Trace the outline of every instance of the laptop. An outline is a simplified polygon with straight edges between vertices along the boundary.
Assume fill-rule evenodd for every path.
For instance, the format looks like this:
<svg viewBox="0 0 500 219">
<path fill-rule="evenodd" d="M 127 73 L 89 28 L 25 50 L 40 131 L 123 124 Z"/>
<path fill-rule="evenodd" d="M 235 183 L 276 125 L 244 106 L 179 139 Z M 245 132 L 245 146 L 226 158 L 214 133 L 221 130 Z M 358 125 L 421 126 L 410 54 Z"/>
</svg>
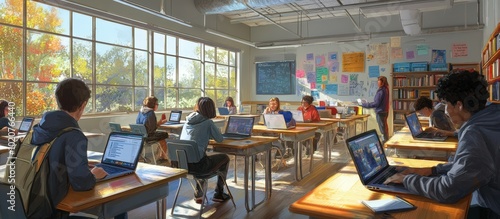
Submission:
<svg viewBox="0 0 500 219">
<path fill-rule="evenodd" d="M 245 139 L 251 137 L 252 132 L 254 123 L 254 118 L 252 117 L 246 117 L 230 116 L 226 125 L 225 132 L 223 135 L 224 139 L 238 139 L 236 140 Z"/>
<path fill-rule="evenodd" d="M 292 129 L 296 127 L 294 126 L 287 126 L 286 121 L 285 123 L 284 115 L 282 114 L 264 114 L 264 122 L 267 128 L 270 129 Z"/>
<path fill-rule="evenodd" d="M 163 124 L 166 124 L 164 125 L 180 124 L 180 122 L 182 115 L 182 111 L 171 111 L 169 118 L 169 120 Z"/>
<path fill-rule="evenodd" d="M 401 184 L 392 183 L 387 185 L 382 184 L 387 178 L 398 172 L 395 168 L 395 166 L 390 166 L 383 149 L 377 134 L 376 130 L 371 130 L 364 133 L 357 135 L 346 140 L 346 144 L 356 168 L 362 184 L 367 188 L 371 190 L 376 190 L 403 193 L 411 193 Z"/>
<path fill-rule="evenodd" d="M 94 165 L 104 169 L 108 174 L 107 176 L 102 179 L 97 180 L 100 181 L 107 180 L 126 175 L 134 173 L 135 169 L 136 169 L 143 145 L 143 137 L 142 135 L 129 132 L 112 132 L 109 136 L 101 161 L 101 163 Z"/>
<path fill-rule="evenodd" d="M 436 141 L 445 141 L 447 138 L 447 136 L 437 136 L 432 133 L 423 131 L 421 124 L 415 112 L 414 112 L 407 115 L 405 113 L 405 119 L 407 123 L 413 138 L 413 139 L 417 140 Z"/>
<path fill-rule="evenodd" d="M 303 113 L 301 110 L 288 110 L 292 113 L 293 119 L 297 122 L 304 122 Z"/>
<path fill-rule="evenodd" d="M 220 115 L 229 115 L 229 110 L 225 107 L 218 107 L 219 116 Z"/>
<path fill-rule="evenodd" d="M 18 131 L 18 135 L 22 135 L 28 133 L 31 129 L 32 125 L 34 121 L 34 118 L 32 117 L 24 117 L 19 127 Z"/>
</svg>

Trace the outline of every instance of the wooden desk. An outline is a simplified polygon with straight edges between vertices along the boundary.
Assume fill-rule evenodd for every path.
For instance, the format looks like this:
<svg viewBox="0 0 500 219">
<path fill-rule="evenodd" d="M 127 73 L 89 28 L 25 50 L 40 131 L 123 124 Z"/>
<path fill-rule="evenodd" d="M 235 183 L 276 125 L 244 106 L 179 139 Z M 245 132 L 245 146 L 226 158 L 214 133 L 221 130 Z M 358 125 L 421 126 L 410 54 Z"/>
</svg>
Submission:
<svg viewBox="0 0 500 219">
<path fill-rule="evenodd" d="M 316 218 L 411 218 L 448 218 L 452 219 L 459 218 L 465 218 L 470 204 L 471 194 L 454 204 L 443 204 L 421 196 L 415 195 L 377 192 L 366 189 L 362 184 L 352 162 L 310 192 L 292 204 L 289 208 L 291 212 L 310 216 Z M 394 213 L 390 213 L 390 215 L 376 215 L 368 208 L 361 203 L 362 200 L 371 200 L 389 198 L 393 197 L 394 195 L 398 195 L 416 206 L 416 210 Z M 426 167 L 433 166 L 440 162 L 435 161 L 395 158 L 390 158 L 396 162 L 402 162 L 397 165 L 404 165 L 416 167 Z"/>
<path fill-rule="evenodd" d="M 333 143 L 337 126 L 337 122 L 325 121 L 319 121 L 321 122 L 309 123 L 296 123 L 296 126 L 301 127 L 314 127 L 318 128 L 316 132 L 321 133 L 324 146 L 324 155 L 323 159 L 325 162 L 329 162 L 331 158 L 331 152 L 333 147 Z"/>
<path fill-rule="evenodd" d="M 179 124 L 163 124 L 159 126 L 158 125 L 158 129 L 165 130 L 172 133 L 180 135 L 182 131 L 184 124 L 187 121 L 183 120 L 179 122 L 181 123 Z M 214 118 L 216 119 L 212 119 L 214 123 L 221 131 L 222 132 L 225 127 L 226 120 L 224 119 L 220 119 Z M 122 126 L 122 129 L 126 130 L 130 130 L 131 129 L 127 126 Z"/>
<path fill-rule="evenodd" d="M 295 162 L 295 178 L 298 182 L 303 178 L 302 167 L 302 144 L 298 144 L 309 139 L 311 148 L 313 143 L 314 134 L 317 128 L 315 127 L 297 127 L 293 129 L 267 129 L 267 127 L 263 125 L 254 125 L 253 129 L 253 133 L 270 133 L 279 134 L 281 140 L 285 142 L 289 141 L 293 143 Z M 310 156 L 310 161 L 309 172 L 313 171 L 312 170 L 313 156 Z"/>
<path fill-rule="evenodd" d="M 216 119 L 223 119 L 227 120 L 230 116 L 241 117 L 249 117 L 258 118 L 262 115 L 260 114 L 233 114 L 231 115 L 218 115 L 217 114 Z"/>
<path fill-rule="evenodd" d="M 364 114 L 362 115 L 354 115 L 352 116 L 356 118 L 355 122 L 356 128 L 355 127 L 356 132 L 358 128 L 357 126 L 360 122 L 362 124 L 361 129 L 361 134 L 362 133 L 366 132 L 367 130 L 368 118 L 371 116 L 368 114 Z M 356 133 L 356 134 L 360 134 L 360 133 Z"/>
<path fill-rule="evenodd" d="M 354 132 L 355 130 L 356 124 L 356 120 L 361 119 L 357 117 L 354 116 L 354 115 L 347 118 L 321 118 L 322 121 L 326 121 L 337 122 L 339 127 L 342 125 L 340 124 L 344 124 L 344 127 L 346 127 L 346 134 L 347 138 L 354 136 L 352 132 L 351 134 L 351 127 L 354 127 Z"/>
<path fill-rule="evenodd" d="M 168 183 L 178 179 L 187 175 L 187 171 L 185 170 L 147 164 L 140 162 L 134 174 L 97 183 L 94 189 L 88 191 L 76 192 L 71 189 L 63 200 L 57 205 L 57 209 L 69 212 L 88 212 L 92 214 L 96 214 L 101 218 L 109 218 L 124 212 L 130 211 L 136 208 L 143 206 L 152 202 L 157 201 L 157 217 L 166 218 L 166 197 L 168 194 Z"/>
<path fill-rule="evenodd" d="M 384 145 L 385 148 L 405 149 L 410 150 L 423 150 L 440 151 L 444 151 L 448 154 L 456 151 L 458 143 L 458 139 L 455 137 L 448 137 L 445 141 L 441 142 L 437 141 L 430 141 L 414 140 L 410 132 L 404 129 L 395 133 Z"/>
<path fill-rule="evenodd" d="M 244 140 L 234 140 L 226 139 L 222 142 L 219 143 L 211 140 L 209 144 L 212 145 L 215 152 L 220 152 L 237 156 L 243 156 L 245 160 L 244 184 L 245 194 L 245 206 L 248 212 L 250 211 L 271 197 L 272 187 L 271 166 L 270 162 L 271 158 L 270 151 L 272 146 L 272 142 L 278 139 L 275 137 L 269 137 L 255 136 Z M 262 152 L 266 152 L 265 165 L 265 198 L 257 204 L 255 202 L 255 155 Z M 251 205 L 249 205 L 250 199 L 248 192 L 249 187 L 248 183 L 249 177 L 248 178 L 249 167 L 250 163 L 250 173 L 252 181 L 251 184 Z M 236 167 L 235 169 L 235 177 L 236 175 Z"/>
</svg>

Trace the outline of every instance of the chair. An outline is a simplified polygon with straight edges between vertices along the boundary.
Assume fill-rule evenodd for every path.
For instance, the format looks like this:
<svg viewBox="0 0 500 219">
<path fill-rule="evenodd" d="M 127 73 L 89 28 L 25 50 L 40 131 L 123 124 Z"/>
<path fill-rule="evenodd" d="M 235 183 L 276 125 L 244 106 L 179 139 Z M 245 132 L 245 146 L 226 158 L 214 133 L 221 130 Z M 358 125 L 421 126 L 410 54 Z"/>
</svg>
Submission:
<svg viewBox="0 0 500 219">
<path fill-rule="evenodd" d="M 3 182 L 0 182 L 0 196 L 2 201 L 0 201 L 0 214 L 3 218 L 7 218 L 26 219 L 25 211 L 24 210 L 23 203 L 21 200 L 20 193 L 18 189 L 16 188 L 13 190 L 15 194 L 14 195 L 10 195 L 12 191 L 10 188 L 11 185 Z"/>
<path fill-rule="evenodd" d="M 109 125 L 112 132 L 121 132 L 123 131 L 120 124 L 118 123 L 109 122 Z"/>
<path fill-rule="evenodd" d="M 145 150 L 146 147 L 147 149 L 148 145 L 151 149 L 151 153 L 153 158 L 153 162 L 155 165 L 157 164 L 156 159 L 155 153 L 158 149 L 163 151 L 159 142 L 157 141 L 146 141 L 145 139 L 144 143 L 145 145 L 143 152 L 143 157 L 146 161 Z M 143 124 L 129 124 L 130 128 L 132 133 L 141 134 L 145 138 L 149 137 L 148 136 L 147 130 Z"/>
<path fill-rule="evenodd" d="M 167 140 L 168 146 L 168 151 L 170 159 L 178 163 L 178 168 L 184 169 L 189 171 L 188 163 L 198 163 L 201 159 L 197 143 L 191 140 Z M 211 173 L 206 175 L 194 177 L 194 176 L 188 173 L 188 179 L 203 179 L 203 183 L 200 186 L 203 191 L 202 201 L 199 212 L 199 217 L 201 217 L 206 198 L 208 179 L 217 176 L 223 177 L 224 184 L 234 206 L 236 207 L 233 197 L 226 182 L 225 176 L 219 172 Z M 171 212 L 172 216 L 173 215 L 176 204 L 182 183 L 183 179 L 182 177 L 179 181 L 179 185 L 175 196 Z M 197 184 L 200 181 L 195 180 Z M 191 186 L 195 188 L 192 183 Z"/>
</svg>

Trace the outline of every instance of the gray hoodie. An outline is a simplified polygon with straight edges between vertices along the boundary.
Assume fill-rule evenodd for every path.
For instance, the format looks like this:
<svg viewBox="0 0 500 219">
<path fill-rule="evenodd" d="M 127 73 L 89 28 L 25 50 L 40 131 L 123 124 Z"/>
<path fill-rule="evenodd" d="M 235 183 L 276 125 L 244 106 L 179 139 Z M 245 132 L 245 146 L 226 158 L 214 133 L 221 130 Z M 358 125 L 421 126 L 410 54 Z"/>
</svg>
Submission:
<svg viewBox="0 0 500 219">
<path fill-rule="evenodd" d="M 499 145 L 500 139 L 500 104 L 492 104 L 475 114 L 466 122 L 461 127 L 458 134 L 458 144 L 456 154 L 452 163 L 439 164 L 436 168 L 439 174 L 445 174 L 435 177 L 428 177 L 411 174 L 404 178 L 404 186 L 414 193 L 419 194 L 444 203 L 454 203 L 472 192 L 476 193 L 478 197 L 478 202 L 480 206 L 488 208 L 500 215 L 500 149 Z"/>
<path fill-rule="evenodd" d="M 223 141 L 223 137 L 221 133 L 219 128 L 216 126 L 212 120 L 205 117 L 197 112 L 194 112 L 186 117 L 187 122 L 184 125 L 180 138 L 182 140 L 193 140 L 197 142 L 199 149 L 200 157 L 204 157 L 209 141 L 209 139 L 213 139 L 218 142 Z"/>
</svg>

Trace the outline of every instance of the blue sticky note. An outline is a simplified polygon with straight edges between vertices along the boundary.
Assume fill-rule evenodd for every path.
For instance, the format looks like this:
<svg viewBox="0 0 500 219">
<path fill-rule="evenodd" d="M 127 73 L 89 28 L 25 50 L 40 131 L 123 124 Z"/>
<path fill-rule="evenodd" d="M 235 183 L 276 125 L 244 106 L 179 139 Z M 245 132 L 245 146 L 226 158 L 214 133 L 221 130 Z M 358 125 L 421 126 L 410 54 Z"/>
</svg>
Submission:
<svg viewBox="0 0 500 219">
<path fill-rule="evenodd" d="M 314 58 L 314 57 L 313 53 L 308 53 L 310 54 L 306 54 L 306 60 L 313 60 Z"/>
<path fill-rule="evenodd" d="M 380 75 L 379 66 L 369 66 L 369 78 L 378 78 Z"/>
<path fill-rule="evenodd" d="M 307 72 L 307 82 L 310 83 L 316 82 L 316 73 L 314 72 Z"/>
</svg>

